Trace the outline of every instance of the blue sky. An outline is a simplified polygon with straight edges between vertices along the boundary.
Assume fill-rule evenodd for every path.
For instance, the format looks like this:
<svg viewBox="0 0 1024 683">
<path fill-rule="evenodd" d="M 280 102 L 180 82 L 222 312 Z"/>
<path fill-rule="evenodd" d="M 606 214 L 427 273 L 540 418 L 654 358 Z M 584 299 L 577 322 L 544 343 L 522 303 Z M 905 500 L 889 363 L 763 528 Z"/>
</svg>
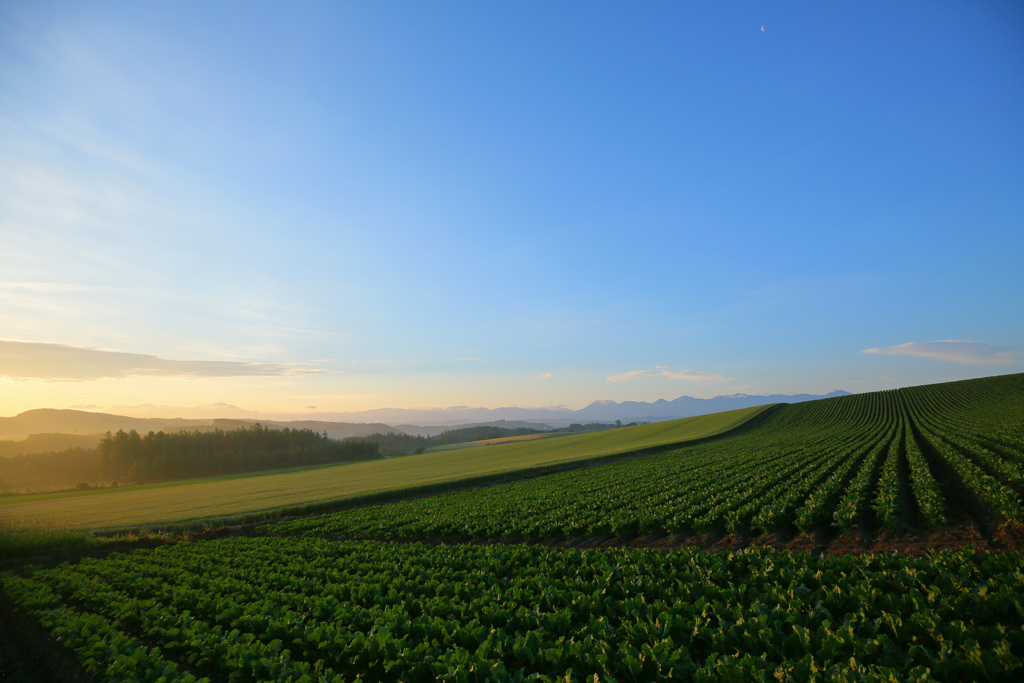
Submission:
<svg viewBox="0 0 1024 683">
<path fill-rule="evenodd" d="M 369 3 L 3 3 L 0 16 L 0 414 L 41 407 L 232 403 L 257 411 L 340 411 L 382 407 L 468 405 L 581 406 L 595 399 L 644 400 L 732 393 L 859 391 L 1024 371 L 1024 8 L 1018 3 Z"/>
</svg>

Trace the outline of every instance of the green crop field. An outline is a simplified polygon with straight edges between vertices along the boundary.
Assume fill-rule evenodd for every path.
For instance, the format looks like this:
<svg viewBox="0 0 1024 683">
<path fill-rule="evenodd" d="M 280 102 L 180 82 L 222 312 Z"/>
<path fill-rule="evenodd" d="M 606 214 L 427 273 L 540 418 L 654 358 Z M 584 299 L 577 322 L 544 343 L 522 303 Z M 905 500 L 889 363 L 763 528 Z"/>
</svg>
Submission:
<svg viewBox="0 0 1024 683">
<path fill-rule="evenodd" d="M 0 517 L 26 525 L 54 522 L 71 528 L 108 532 L 161 528 L 312 509 L 346 500 L 389 495 L 398 491 L 443 486 L 453 483 L 506 475 L 524 470 L 562 465 L 652 447 L 704 438 L 739 427 L 766 409 L 761 407 L 545 440 L 533 440 L 492 447 L 485 446 L 310 469 L 305 467 L 299 471 L 139 489 L 106 489 L 100 494 L 92 492 L 21 502 L 15 497 L 2 499 Z"/>
<path fill-rule="evenodd" d="M 759 533 L 790 529 L 920 528 L 967 522 L 989 531 L 1004 521 L 1024 522 L 1024 374 L 1000 377 L 857 395 L 784 406 L 754 430 L 729 438 L 628 461 L 463 492 L 352 510 L 280 525 L 273 532 L 376 536 L 530 537 L 697 532 L 719 529 Z"/>
<path fill-rule="evenodd" d="M 263 525 L 255 537 L 185 542 L 46 567 L 26 565 L 0 576 L 4 595 L 77 656 L 86 672 L 103 681 L 606 681 L 1017 681 L 1024 675 L 1024 552 L 933 551 L 921 555 L 797 553 L 760 546 L 715 553 L 685 547 L 601 549 L 547 547 L 531 539 L 698 532 L 753 538 L 761 532 L 878 534 L 971 527 L 988 536 L 1021 526 L 1024 477 L 1024 374 L 835 398 L 774 408 L 735 434 L 636 457 L 499 484 Z M 548 444 L 547 459 L 628 448 L 621 431 L 436 453 L 464 464 L 468 453 L 500 453 Z M 634 429 L 647 445 L 726 430 L 758 413 L 754 412 Z M 234 480 L 221 483 L 228 501 L 239 504 Z M 366 464 L 311 471 L 319 477 Z M 420 456 L 389 461 L 389 465 L 429 460 Z M 276 482 L 289 474 L 252 479 Z M 87 500 L 119 500 L 117 494 Z M 577 449 L 561 448 L 574 437 Z"/>
<path fill-rule="evenodd" d="M 694 551 L 584 551 L 522 546 L 439 546 L 362 542 L 335 543 L 312 539 L 238 538 L 146 550 L 3 578 L 5 591 L 82 659 L 91 674 L 107 681 L 192 681 L 196 675 L 227 681 L 565 681 L 748 680 L 921 681 L 1012 680 L 1024 654 L 1024 573 L 1020 571 L 1021 554 L 938 554 L 916 560 L 890 556 L 815 557 L 755 549 L 722 555 Z"/>
</svg>

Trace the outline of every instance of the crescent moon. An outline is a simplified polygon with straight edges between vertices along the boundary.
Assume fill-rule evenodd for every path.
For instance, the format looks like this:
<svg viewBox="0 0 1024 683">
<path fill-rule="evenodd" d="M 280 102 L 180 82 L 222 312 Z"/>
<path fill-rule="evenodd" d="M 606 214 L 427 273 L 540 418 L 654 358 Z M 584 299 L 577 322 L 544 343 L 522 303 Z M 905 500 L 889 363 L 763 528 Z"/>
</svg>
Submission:
<svg viewBox="0 0 1024 683">
<path fill-rule="evenodd" d="M 761 29 L 762 32 L 766 31 L 765 30 L 764 26 L 762 26 Z"/>
</svg>

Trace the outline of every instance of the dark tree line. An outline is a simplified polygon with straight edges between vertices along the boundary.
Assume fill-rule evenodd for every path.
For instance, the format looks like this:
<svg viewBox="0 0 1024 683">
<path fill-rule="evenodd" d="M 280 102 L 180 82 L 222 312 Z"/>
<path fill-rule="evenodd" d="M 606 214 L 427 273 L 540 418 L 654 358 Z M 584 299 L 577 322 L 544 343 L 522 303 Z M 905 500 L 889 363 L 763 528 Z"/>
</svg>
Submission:
<svg viewBox="0 0 1024 683">
<path fill-rule="evenodd" d="M 355 437 L 338 440 L 308 429 L 270 429 L 258 424 L 251 427 L 233 430 L 183 431 L 175 433 L 151 432 L 143 436 L 134 430 L 105 435 L 97 449 L 104 478 L 121 481 L 147 482 L 245 472 L 305 465 L 324 464 L 368 459 L 379 457 L 379 445 L 367 439 Z"/>
<path fill-rule="evenodd" d="M 141 483 L 264 470 L 304 465 L 324 464 L 369 459 L 389 455 L 403 455 L 421 452 L 427 447 L 539 433 L 542 429 L 474 426 L 451 429 L 432 437 L 390 433 L 336 440 L 309 429 L 270 429 L 257 424 L 251 428 L 167 433 L 163 431 L 141 435 L 135 431 L 107 433 L 97 448 L 71 448 L 57 452 L 39 453 L 0 458 L 0 491 L 15 491 L 90 487 L 114 483 Z M 568 433 L 607 428 L 611 425 L 573 425 L 552 432 Z"/>
<path fill-rule="evenodd" d="M 0 491 L 16 491 L 71 488 L 83 483 L 94 484 L 103 480 L 96 448 L 75 447 L 64 450 L 4 457 L 0 457 Z"/>
<path fill-rule="evenodd" d="M 258 424 L 250 428 L 168 433 L 161 431 L 140 435 L 136 430 L 107 433 L 96 448 L 72 448 L 57 452 L 39 453 L 0 458 L 0 491 L 14 491 L 81 488 L 115 483 L 144 483 L 308 465 L 339 463 L 380 457 L 380 446 L 371 440 L 355 437 L 338 440 L 308 429 L 269 429 Z"/>
</svg>

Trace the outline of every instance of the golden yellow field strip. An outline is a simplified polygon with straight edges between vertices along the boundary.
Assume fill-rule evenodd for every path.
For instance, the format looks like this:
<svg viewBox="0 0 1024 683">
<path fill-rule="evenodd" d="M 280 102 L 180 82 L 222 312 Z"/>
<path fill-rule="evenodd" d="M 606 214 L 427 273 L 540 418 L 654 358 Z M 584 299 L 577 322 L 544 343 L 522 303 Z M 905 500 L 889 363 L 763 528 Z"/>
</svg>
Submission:
<svg viewBox="0 0 1024 683">
<path fill-rule="evenodd" d="M 113 491 L 105 495 L 77 495 L 42 501 L 0 505 L 0 516 L 28 525 L 52 521 L 67 527 L 106 532 L 129 531 L 236 518 L 246 515 L 278 513 L 305 505 L 324 504 L 362 496 L 514 472 L 523 469 L 561 464 L 706 437 L 734 429 L 767 408 L 757 407 L 721 413 L 558 438 L 526 441 L 493 447 L 484 446 L 348 464 L 316 469 L 140 490 Z"/>
<path fill-rule="evenodd" d="M 436 452 L 448 450 L 456 450 L 481 446 L 494 445 L 517 442 L 532 441 L 540 439 L 545 439 L 558 438 L 572 435 L 563 433 L 539 433 L 537 434 L 532 434 L 495 438 L 463 443 L 447 444 L 428 448 L 425 452 Z"/>
</svg>

